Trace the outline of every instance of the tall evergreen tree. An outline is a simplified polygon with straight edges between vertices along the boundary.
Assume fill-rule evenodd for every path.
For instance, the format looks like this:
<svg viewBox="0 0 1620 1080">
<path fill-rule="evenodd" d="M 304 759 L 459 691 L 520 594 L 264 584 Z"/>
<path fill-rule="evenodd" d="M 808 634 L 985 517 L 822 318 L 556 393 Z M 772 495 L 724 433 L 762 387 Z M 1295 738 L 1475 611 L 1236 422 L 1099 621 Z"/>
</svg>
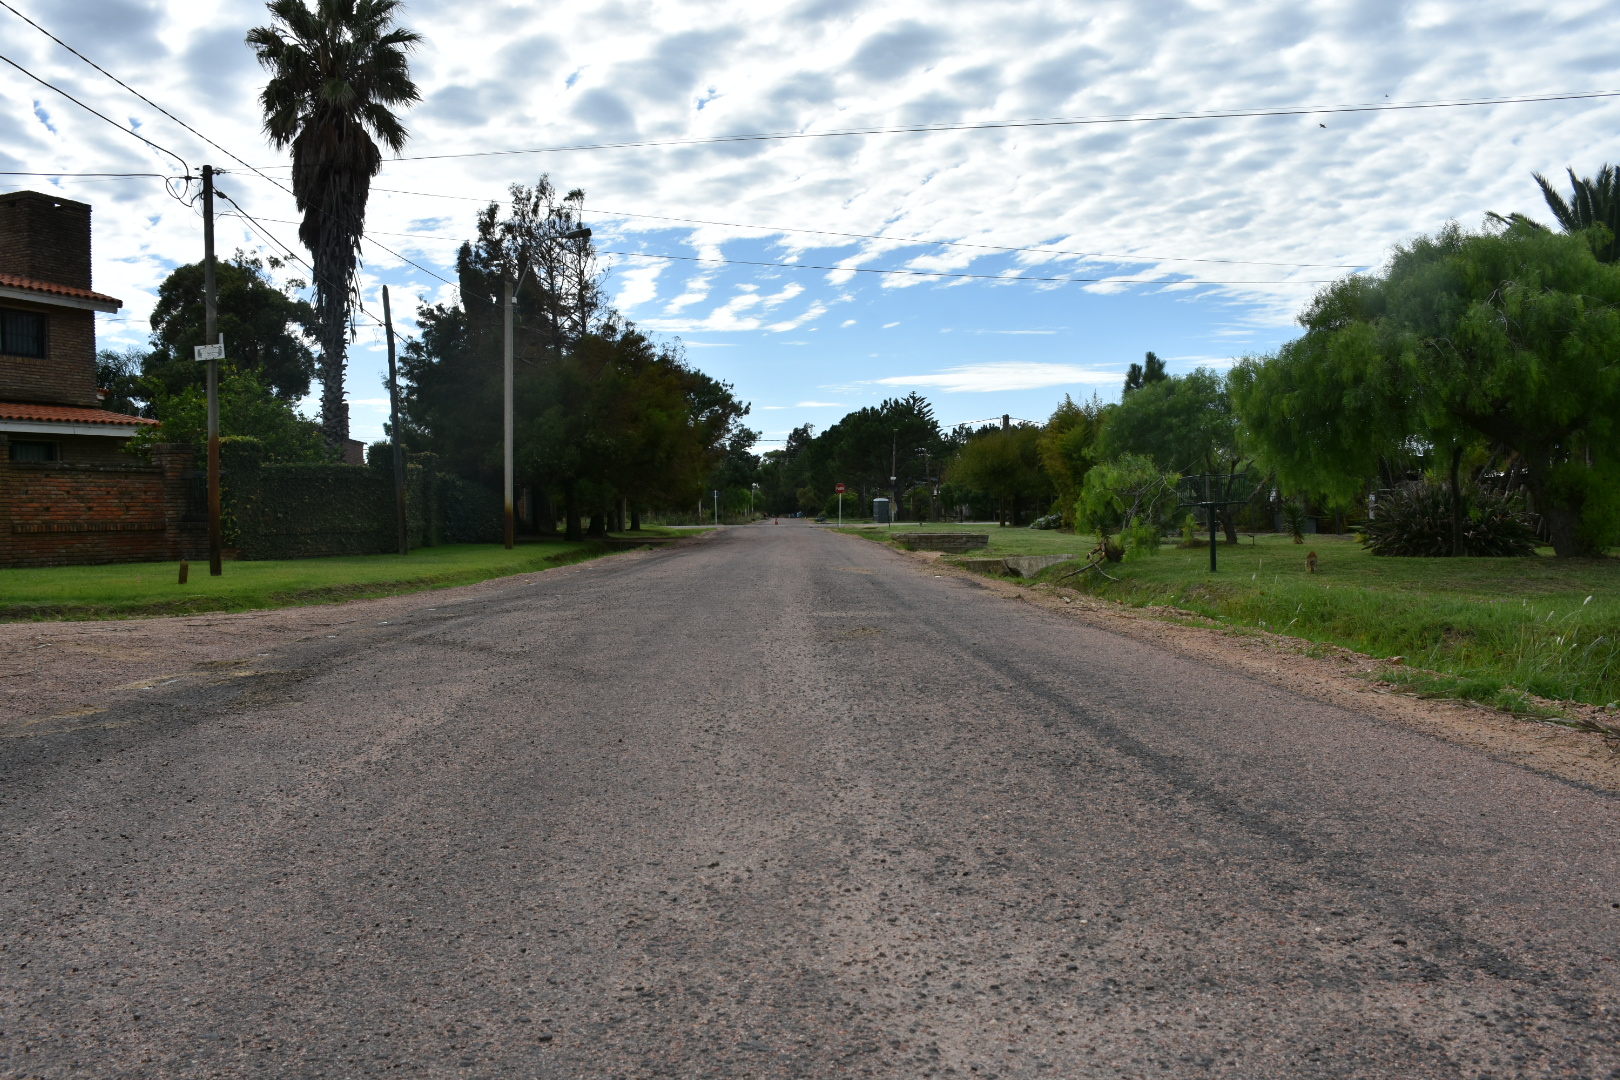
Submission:
<svg viewBox="0 0 1620 1080">
<path fill-rule="evenodd" d="M 408 136 L 395 111 L 419 100 L 420 94 L 410 75 L 406 54 L 422 40 L 419 34 L 394 24 L 401 0 L 317 0 L 313 10 L 301 0 L 270 0 L 271 25 L 253 28 L 245 39 L 270 77 L 260 97 L 266 133 L 277 150 L 292 147 L 292 188 L 303 217 L 299 238 L 311 250 L 322 353 L 319 364 L 322 433 L 329 444 L 340 448 L 350 433 L 344 391 L 347 338 L 370 181 L 380 170 L 382 158 L 376 139 L 397 155 Z"/>
<path fill-rule="evenodd" d="M 1607 231 L 1606 241 L 1594 245 L 1594 252 L 1601 262 L 1612 263 L 1620 259 L 1620 169 L 1606 163 L 1595 178 L 1578 178 L 1571 168 L 1567 170 L 1572 186 L 1571 196 L 1567 201 L 1541 174 L 1533 174 L 1553 215 L 1565 232 L 1578 234 L 1601 224 Z"/>
</svg>

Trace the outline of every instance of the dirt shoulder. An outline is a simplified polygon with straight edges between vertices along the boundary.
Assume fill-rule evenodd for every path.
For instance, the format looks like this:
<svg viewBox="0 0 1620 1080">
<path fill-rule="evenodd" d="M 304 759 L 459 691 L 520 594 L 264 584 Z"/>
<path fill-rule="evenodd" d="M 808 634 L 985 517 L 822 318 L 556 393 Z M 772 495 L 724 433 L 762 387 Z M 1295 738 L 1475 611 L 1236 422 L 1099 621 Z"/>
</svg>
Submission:
<svg viewBox="0 0 1620 1080">
<path fill-rule="evenodd" d="M 39 732 L 41 721 L 87 713 L 109 691 L 136 689 L 214 669 L 223 677 L 251 673 L 255 656 L 287 643 L 425 609 L 448 607 L 550 575 L 592 572 L 622 560 L 645 558 L 652 552 L 641 550 L 603 556 L 592 560 L 465 585 L 339 603 L 242 612 L 123 619 L 0 623 L 0 738 Z"/>
<path fill-rule="evenodd" d="M 1620 756 L 1601 735 L 1556 724 L 1515 718 L 1505 713 L 1457 701 L 1418 698 L 1376 678 L 1388 663 L 1350 650 L 1248 628 L 1225 627 L 1192 612 L 1163 608 L 1135 608 L 1047 584 L 1026 585 L 972 573 L 940 559 L 940 553 L 896 551 L 923 572 L 963 577 L 1010 600 L 1032 604 L 1090 624 L 1240 672 L 1332 704 L 1407 726 L 1444 740 L 1483 751 L 1493 757 L 1585 785 L 1620 793 Z M 1586 708 L 1557 703 L 1567 713 Z"/>
</svg>

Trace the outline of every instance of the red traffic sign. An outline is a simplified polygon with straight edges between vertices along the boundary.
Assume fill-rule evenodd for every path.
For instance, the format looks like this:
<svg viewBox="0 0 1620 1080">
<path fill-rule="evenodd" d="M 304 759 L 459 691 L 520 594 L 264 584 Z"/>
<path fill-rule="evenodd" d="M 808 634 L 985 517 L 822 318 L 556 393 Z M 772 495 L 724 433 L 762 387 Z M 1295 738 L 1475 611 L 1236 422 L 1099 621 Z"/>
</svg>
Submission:
<svg viewBox="0 0 1620 1080">
<path fill-rule="evenodd" d="M 842 483 L 835 484 L 835 493 L 841 494 L 846 492 L 846 486 Z"/>
</svg>

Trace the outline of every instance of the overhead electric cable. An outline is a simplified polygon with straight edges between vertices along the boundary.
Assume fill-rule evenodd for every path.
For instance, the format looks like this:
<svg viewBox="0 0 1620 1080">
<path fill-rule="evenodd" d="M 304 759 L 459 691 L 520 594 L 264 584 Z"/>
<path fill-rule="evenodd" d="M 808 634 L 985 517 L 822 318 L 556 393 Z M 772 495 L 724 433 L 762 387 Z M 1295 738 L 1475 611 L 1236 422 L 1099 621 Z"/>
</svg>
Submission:
<svg viewBox="0 0 1620 1080">
<path fill-rule="evenodd" d="M 1319 281 L 1296 282 L 1288 280 L 1266 281 L 1210 281 L 1191 279 L 1077 278 L 990 275 L 901 270 L 758 261 L 721 258 L 707 258 L 599 249 L 600 254 L 667 260 L 803 269 L 844 270 L 853 272 L 938 277 L 958 277 L 1000 281 L 1093 282 L 1110 282 L 1152 284 L 1291 284 L 1301 283 L 1320 284 L 1327 282 Z M 465 238 L 427 233 L 382 233 L 388 235 L 460 241 Z M 1261 264 L 1259 265 L 1318 266 L 1333 264 L 1284 264 Z M 381 247 L 372 237 L 373 233 L 367 232 L 366 240 Z M 283 219 L 265 219 L 286 224 L 297 224 Z M 998 250 L 1018 251 L 1035 249 L 1007 248 Z M 1179 260 L 1210 262 L 1219 260 Z M 447 285 L 452 283 L 439 276 Z"/>
<path fill-rule="evenodd" d="M 704 263 L 743 265 L 791 269 L 809 269 L 858 273 L 937 278 L 953 278 L 1016 282 L 1023 281 L 1058 283 L 1111 283 L 1165 285 L 1298 284 L 1330 284 L 1331 280 L 1222 280 L 1188 279 L 1146 279 L 1122 277 L 1050 277 L 1046 276 L 979 274 L 898 269 L 888 269 L 796 263 L 789 263 L 655 254 L 601 249 L 599 253 L 627 257 Z"/>
<path fill-rule="evenodd" d="M 976 248 L 982 251 L 1029 251 L 1036 254 L 1066 254 L 1094 259 L 1128 259 L 1135 262 L 1218 262 L 1232 266 L 1292 266 L 1342 270 L 1362 269 L 1360 262 L 1278 262 L 1271 259 L 1199 259 L 1187 256 L 1153 256 L 1149 254 L 1118 254 L 1105 251 L 1066 251 L 1060 248 L 1018 248 L 1004 244 L 975 244 L 952 240 L 913 240 L 908 236 L 886 236 L 879 233 L 846 233 L 826 228 L 793 228 L 786 225 L 745 225 L 739 222 L 715 222 L 697 217 L 669 217 L 663 214 L 631 214 L 625 210 L 592 209 L 590 213 L 611 217 L 644 217 L 655 222 L 686 222 L 692 225 L 722 225 L 727 228 L 753 228 L 770 233 L 806 233 L 813 236 L 850 236 L 856 240 L 886 240 L 904 244 L 930 244 L 944 248 Z M 499 202 L 499 199 L 474 199 L 464 194 L 440 194 L 435 191 L 402 191 L 398 188 L 372 188 L 391 194 L 413 194 L 431 199 L 456 199 L 467 202 Z M 453 236 L 438 236 L 433 233 L 388 233 L 393 236 L 430 236 L 436 240 L 458 240 Z"/>
<path fill-rule="evenodd" d="M 58 87 L 23 67 L 4 55 L 0 55 L 0 60 L 19 71 L 123 132 L 136 138 L 151 147 L 173 158 L 181 164 L 188 178 L 192 175 L 189 165 L 181 156 L 143 136 L 134 130 L 115 121 Z"/>
<path fill-rule="evenodd" d="M 217 188 L 214 195 L 230 203 L 235 210 L 233 215 L 218 215 L 222 216 L 235 216 L 249 223 L 258 234 L 286 252 L 289 257 L 308 269 L 312 276 L 331 283 L 319 273 L 310 262 L 301 256 L 267 229 L 260 221 L 248 213 L 230 196 Z M 385 326 L 384 322 L 365 308 L 363 302 L 356 292 L 355 305 L 360 311 L 379 326 Z"/>
<path fill-rule="evenodd" d="M 208 144 L 247 168 L 252 166 L 180 119 L 145 95 L 111 73 L 4 0 L 0 0 L 2 6 L 90 66 L 136 97 Z"/>
<path fill-rule="evenodd" d="M 942 132 L 1169 122 L 1196 120 L 1405 111 L 1620 97 L 1620 91 L 1594 91 L 1527 96 L 1405 102 L 1385 102 L 1320 106 L 1302 106 L 1146 114 L 1123 114 L 887 127 L 852 128 L 818 132 L 810 131 L 759 133 L 679 139 L 645 140 L 563 145 L 547 147 L 401 156 L 394 161 L 423 161 L 649 147 L 702 145 L 887 134 L 921 134 Z"/>
<path fill-rule="evenodd" d="M 119 172 L 4 171 L 0 171 L 0 175 L 15 176 L 34 176 L 64 178 L 156 178 L 168 180 L 184 178 L 161 173 Z"/>
<path fill-rule="evenodd" d="M 0 5 L 18 16 L 62 47 L 67 50 L 130 93 L 138 98 L 205 142 L 263 179 L 289 195 L 295 194 L 278 180 L 269 176 L 259 168 L 251 164 L 178 118 L 172 113 L 162 107 L 140 92 L 107 71 L 73 47 L 20 12 L 5 0 L 0 0 Z M 449 281 L 425 267 L 381 244 L 373 240 L 371 242 L 377 247 L 445 283 L 455 287 L 455 283 Z M 96 111 L 57 88 L 55 86 L 50 87 L 92 112 Z M 8 59 L 6 61 L 42 83 L 45 82 Z M 181 159 L 171 153 L 185 166 L 188 179 L 190 174 L 189 166 Z M 240 211 L 240 205 L 231 200 L 233 205 Z M 142 139 L 154 146 L 158 145 Z M 7 59 L 1 55 L 0 59 Z M 317 208 L 318 213 L 323 213 Z M 108 119 L 104 115 L 102 119 Z M 49 82 L 44 84 L 50 86 Z M 97 113 L 100 117 L 103 114 Z M 280 244 L 279 240 L 275 243 Z"/>
</svg>

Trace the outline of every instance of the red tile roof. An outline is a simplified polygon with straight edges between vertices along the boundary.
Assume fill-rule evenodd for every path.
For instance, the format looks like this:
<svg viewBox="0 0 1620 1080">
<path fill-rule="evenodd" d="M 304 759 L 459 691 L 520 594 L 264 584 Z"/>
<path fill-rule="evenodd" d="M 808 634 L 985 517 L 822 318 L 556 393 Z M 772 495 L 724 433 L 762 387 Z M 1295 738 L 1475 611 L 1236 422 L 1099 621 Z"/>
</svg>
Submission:
<svg viewBox="0 0 1620 1080">
<path fill-rule="evenodd" d="M 102 302 L 122 306 L 122 301 L 116 298 L 89 290 L 4 273 L 0 273 L 0 285 L 74 298 Z"/>
<path fill-rule="evenodd" d="M 121 425 L 156 425 L 158 420 L 117 413 L 97 408 L 0 402 L 0 420 L 15 420 L 62 423 L 75 423 Z"/>
</svg>

